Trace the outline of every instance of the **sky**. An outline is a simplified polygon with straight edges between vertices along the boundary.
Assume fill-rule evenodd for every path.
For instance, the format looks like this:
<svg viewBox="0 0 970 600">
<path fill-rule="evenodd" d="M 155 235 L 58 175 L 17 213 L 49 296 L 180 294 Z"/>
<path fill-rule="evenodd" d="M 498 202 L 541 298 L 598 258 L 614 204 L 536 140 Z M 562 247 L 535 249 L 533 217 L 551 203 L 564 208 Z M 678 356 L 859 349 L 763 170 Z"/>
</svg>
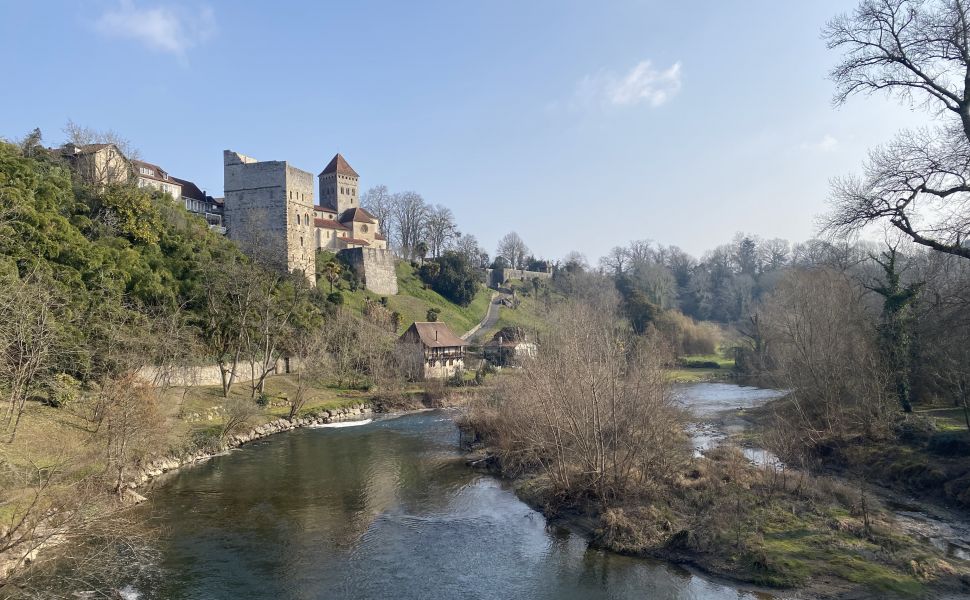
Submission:
<svg viewBox="0 0 970 600">
<path fill-rule="evenodd" d="M 737 231 L 800 242 L 817 234 L 817 217 L 825 212 L 830 178 L 858 171 L 869 147 L 889 140 L 897 129 L 925 124 L 929 116 L 882 97 L 860 97 L 834 108 L 828 71 L 840 56 L 826 47 L 819 33 L 827 20 L 856 6 L 854 1 L 781 2 L 774 0 L 719 2 L 523 0 L 200 2 L 192 0 L 140 0 L 32 1 L 0 0 L 0 52 L 6 57 L 0 103 L 0 136 L 13 140 L 40 126 L 48 146 L 62 143 L 66 121 L 121 134 L 148 160 L 220 197 L 222 193 L 222 150 L 231 149 L 262 160 L 283 160 L 315 174 L 339 151 L 361 175 L 361 191 L 382 183 L 392 191 L 417 191 L 430 203 L 451 207 L 461 230 L 474 235 L 492 254 L 501 235 L 516 230 L 538 257 L 558 258 L 576 249 L 594 261 L 612 247 L 643 238 L 698 254 L 730 240 Z"/>
</svg>

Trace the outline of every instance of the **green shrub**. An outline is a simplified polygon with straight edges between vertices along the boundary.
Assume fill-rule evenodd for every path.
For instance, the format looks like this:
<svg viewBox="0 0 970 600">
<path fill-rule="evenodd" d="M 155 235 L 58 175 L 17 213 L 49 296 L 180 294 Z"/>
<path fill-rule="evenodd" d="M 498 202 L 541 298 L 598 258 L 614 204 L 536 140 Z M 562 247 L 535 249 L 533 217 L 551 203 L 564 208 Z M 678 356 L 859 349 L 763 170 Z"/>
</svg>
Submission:
<svg viewBox="0 0 970 600">
<path fill-rule="evenodd" d="M 930 438 L 927 448 L 930 452 L 943 456 L 953 457 L 970 455 L 970 436 L 967 432 L 961 431 L 959 432 L 953 432 L 939 433 Z"/>
<path fill-rule="evenodd" d="M 684 360 L 680 362 L 684 368 L 699 369 L 720 369 L 721 365 L 717 361 L 695 360 Z"/>
<path fill-rule="evenodd" d="M 269 405 L 270 398 L 266 393 L 261 393 L 256 400 L 256 404 L 261 407 L 265 407 Z"/>
<path fill-rule="evenodd" d="M 77 400 L 80 395 L 80 383 L 73 377 L 65 373 L 59 373 L 53 377 L 46 387 L 47 397 L 45 403 L 50 406 L 57 408 L 65 406 Z"/>
<path fill-rule="evenodd" d="M 344 304 L 344 297 L 338 290 L 327 295 L 327 302 L 334 305 L 339 306 Z"/>
</svg>

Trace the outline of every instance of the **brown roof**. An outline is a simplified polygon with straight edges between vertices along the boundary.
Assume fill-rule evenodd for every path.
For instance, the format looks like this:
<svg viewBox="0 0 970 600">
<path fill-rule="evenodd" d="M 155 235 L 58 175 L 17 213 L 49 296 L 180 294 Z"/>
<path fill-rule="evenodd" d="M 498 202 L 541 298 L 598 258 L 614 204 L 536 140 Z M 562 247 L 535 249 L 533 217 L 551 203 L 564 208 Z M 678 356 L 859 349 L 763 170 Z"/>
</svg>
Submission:
<svg viewBox="0 0 970 600">
<path fill-rule="evenodd" d="M 376 240 L 385 241 L 387 241 L 387 238 L 383 235 L 379 233 L 375 233 L 375 235 L 374 236 Z"/>
<path fill-rule="evenodd" d="M 177 185 L 182 185 L 174 179 L 176 178 L 168 176 L 168 173 L 160 167 L 151 163 L 139 160 L 130 160 L 135 171 L 136 176 L 151 179 L 162 182 Z M 152 169 L 155 174 L 153 175 L 147 175 L 140 172 L 141 167 Z"/>
<path fill-rule="evenodd" d="M 365 223 L 376 224 L 376 219 L 363 208 L 356 207 L 348 209 L 341 214 L 338 220 L 342 223 L 350 222 L 351 221 Z"/>
<path fill-rule="evenodd" d="M 120 152 L 114 144 L 108 143 L 101 143 L 80 145 L 80 146 L 70 143 L 66 143 L 58 148 L 49 148 L 51 152 L 59 153 L 68 156 L 75 154 L 84 154 L 95 153 L 101 150 L 109 147 L 113 147 Z M 70 148 L 75 148 L 75 152 L 71 152 Z"/>
<path fill-rule="evenodd" d="M 204 193 L 197 185 L 190 181 L 181 179 L 173 176 L 169 178 L 182 186 L 181 193 L 183 197 L 202 201 L 213 200 Z"/>
<path fill-rule="evenodd" d="M 322 174 L 336 173 L 356 177 L 360 177 L 357 173 L 342 156 L 338 152 L 321 173 Z"/>
<path fill-rule="evenodd" d="M 333 220 L 329 219 L 319 218 L 315 218 L 314 223 L 315 227 L 330 229 L 341 230 L 347 230 L 348 228 L 341 224 Z"/>
<path fill-rule="evenodd" d="M 411 326 L 401 337 L 401 339 L 412 341 L 416 336 L 425 347 L 433 348 L 467 346 L 467 342 L 454 335 L 448 327 L 442 322 L 415 322 Z"/>
<path fill-rule="evenodd" d="M 370 245 L 370 242 L 366 240 L 357 238 L 343 237 L 345 238 L 339 238 L 342 242 L 350 244 L 365 245 Z"/>
</svg>

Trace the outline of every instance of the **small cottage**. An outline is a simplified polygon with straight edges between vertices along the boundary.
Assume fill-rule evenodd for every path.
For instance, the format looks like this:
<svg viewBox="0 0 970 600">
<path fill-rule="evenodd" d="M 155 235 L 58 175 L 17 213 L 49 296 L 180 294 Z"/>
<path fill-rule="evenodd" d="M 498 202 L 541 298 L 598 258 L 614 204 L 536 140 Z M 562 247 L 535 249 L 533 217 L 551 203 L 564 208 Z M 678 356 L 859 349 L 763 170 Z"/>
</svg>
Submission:
<svg viewBox="0 0 970 600">
<path fill-rule="evenodd" d="M 448 378 L 464 369 L 464 353 L 467 343 L 452 332 L 443 322 L 415 322 L 401 335 L 400 342 L 415 344 L 420 348 L 423 358 L 423 374 L 425 379 L 440 378 Z"/>
<path fill-rule="evenodd" d="M 492 364 L 498 366 L 520 366 L 524 360 L 536 358 L 538 348 L 535 342 L 530 340 L 524 329 L 517 327 L 505 327 L 496 333 L 491 340 L 482 347 L 483 357 Z"/>
</svg>

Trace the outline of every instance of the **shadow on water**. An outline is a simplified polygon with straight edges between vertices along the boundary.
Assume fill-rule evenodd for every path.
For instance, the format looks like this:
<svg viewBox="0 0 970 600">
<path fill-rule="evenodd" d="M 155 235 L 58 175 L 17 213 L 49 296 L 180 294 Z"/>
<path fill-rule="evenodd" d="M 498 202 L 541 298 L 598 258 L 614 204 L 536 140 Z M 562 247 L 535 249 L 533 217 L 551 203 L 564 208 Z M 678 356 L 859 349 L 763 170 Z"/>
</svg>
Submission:
<svg viewBox="0 0 970 600">
<path fill-rule="evenodd" d="M 501 481 L 468 470 L 458 449 L 458 432 L 448 411 L 430 411 L 341 429 L 305 429 L 279 435 L 175 474 L 141 511 L 164 533 L 155 543 L 158 564 L 133 576 L 134 568 L 110 581 L 110 586 L 143 599 L 250 598 L 258 599 L 375 598 L 427 599 L 446 598 L 620 599 L 646 598 L 683 599 L 758 598 L 763 596 L 699 577 L 666 563 L 630 558 L 590 549 L 582 536 L 561 528 L 547 526 L 544 518 L 520 501 Z"/>
</svg>

